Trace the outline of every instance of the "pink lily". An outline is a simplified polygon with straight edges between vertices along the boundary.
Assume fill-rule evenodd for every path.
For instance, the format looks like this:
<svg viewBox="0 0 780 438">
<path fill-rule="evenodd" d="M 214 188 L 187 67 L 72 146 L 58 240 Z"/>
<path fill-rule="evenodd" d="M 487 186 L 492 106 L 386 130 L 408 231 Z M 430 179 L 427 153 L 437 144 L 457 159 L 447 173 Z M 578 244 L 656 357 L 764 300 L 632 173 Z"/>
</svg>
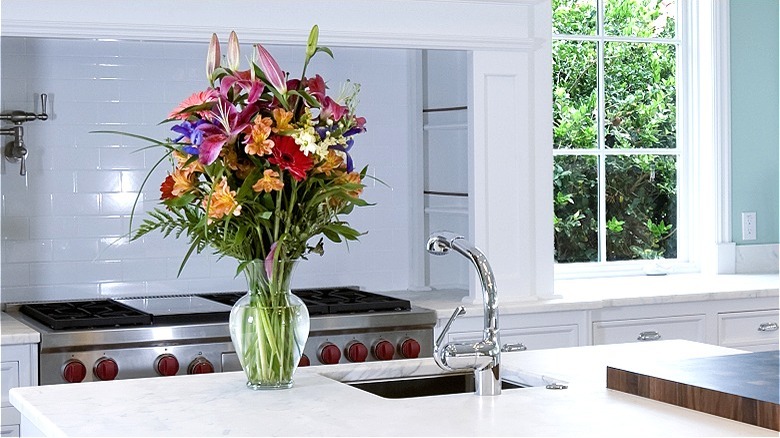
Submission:
<svg viewBox="0 0 780 438">
<path fill-rule="evenodd" d="M 211 39 L 208 51 L 206 65 L 206 69 L 207 77 L 211 82 L 214 71 L 220 66 L 220 61 L 221 55 L 219 41 L 216 33 L 213 33 Z"/>
<path fill-rule="evenodd" d="M 260 68 L 272 86 L 282 95 L 286 94 L 287 90 L 285 75 L 275 60 L 267 50 L 260 44 L 255 45 L 258 60 L 260 64 Z"/>
<path fill-rule="evenodd" d="M 308 91 L 318 102 L 322 103 L 326 95 L 326 85 L 324 79 L 318 74 L 313 78 L 307 79 Z"/>
<path fill-rule="evenodd" d="M 227 99 L 227 92 L 232 87 L 237 87 L 244 91 L 248 91 L 247 104 L 250 104 L 256 102 L 264 89 L 264 84 L 260 81 L 254 78 L 251 70 L 236 72 L 232 75 L 229 75 L 222 78 L 220 84 L 220 90 L 223 96 Z"/>
<path fill-rule="evenodd" d="M 257 112 L 257 108 L 256 104 L 248 104 L 242 111 L 238 111 L 236 107 L 230 102 L 220 98 L 212 113 L 216 124 L 207 123 L 197 127 L 203 132 L 203 140 L 198 148 L 199 162 L 205 165 L 213 163 L 218 157 L 223 147 L 227 144 L 234 142 L 237 136 L 242 133 L 247 134 L 251 132 L 251 120 Z"/>
<path fill-rule="evenodd" d="M 330 118 L 331 114 L 335 121 L 339 120 L 348 112 L 348 108 L 337 103 L 330 97 L 326 96 L 321 103 L 321 114 L 319 118 L 324 119 Z"/>
<path fill-rule="evenodd" d="M 274 261 L 274 257 L 276 250 L 277 246 L 277 242 L 274 242 L 271 246 L 267 256 L 264 261 L 264 267 L 269 281 L 272 277 L 273 273 Z"/>
</svg>

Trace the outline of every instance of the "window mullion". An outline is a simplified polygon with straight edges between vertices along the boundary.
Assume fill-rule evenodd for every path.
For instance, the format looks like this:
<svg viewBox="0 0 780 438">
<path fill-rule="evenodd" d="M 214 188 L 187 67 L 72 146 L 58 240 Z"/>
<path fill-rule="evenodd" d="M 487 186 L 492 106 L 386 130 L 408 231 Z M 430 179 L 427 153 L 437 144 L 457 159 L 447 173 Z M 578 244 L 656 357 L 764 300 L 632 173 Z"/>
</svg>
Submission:
<svg viewBox="0 0 780 438">
<path fill-rule="evenodd" d="M 598 262 L 606 262 L 606 168 L 604 151 L 605 145 L 605 105 L 604 56 L 605 42 L 603 38 L 604 34 L 604 7 L 603 0 L 597 1 L 597 34 L 598 38 L 597 43 L 597 61 L 598 65 L 597 82 L 598 95 L 597 100 L 597 127 L 598 143 L 597 147 L 599 152 L 598 157 L 598 205 Z"/>
</svg>

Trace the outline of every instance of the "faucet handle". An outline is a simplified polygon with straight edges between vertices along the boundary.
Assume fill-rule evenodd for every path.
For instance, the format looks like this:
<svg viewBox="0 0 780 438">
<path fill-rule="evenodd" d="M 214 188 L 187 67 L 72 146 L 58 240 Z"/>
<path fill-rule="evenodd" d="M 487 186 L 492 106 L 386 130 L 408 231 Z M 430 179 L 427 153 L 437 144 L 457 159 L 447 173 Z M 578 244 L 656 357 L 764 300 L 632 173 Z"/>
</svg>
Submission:
<svg viewBox="0 0 780 438">
<path fill-rule="evenodd" d="M 35 117 L 40 120 L 48 120 L 47 107 L 48 98 L 47 94 L 43 93 L 40 97 L 41 97 L 41 113 L 36 115 Z"/>
<path fill-rule="evenodd" d="M 526 351 L 527 347 L 522 343 L 516 343 L 514 344 L 504 344 L 501 348 L 501 352 L 507 352 Z"/>
<path fill-rule="evenodd" d="M 458 306 L 454 311 L 448 321 L 445 325 L 441 333 L 437 339 L 435 346 L 438 347 L 442 346 L 446 338 L 446 336 L 449 331 L 451 326 L 456 318 L 466 313 L 464 306 Z"/>
</svg>

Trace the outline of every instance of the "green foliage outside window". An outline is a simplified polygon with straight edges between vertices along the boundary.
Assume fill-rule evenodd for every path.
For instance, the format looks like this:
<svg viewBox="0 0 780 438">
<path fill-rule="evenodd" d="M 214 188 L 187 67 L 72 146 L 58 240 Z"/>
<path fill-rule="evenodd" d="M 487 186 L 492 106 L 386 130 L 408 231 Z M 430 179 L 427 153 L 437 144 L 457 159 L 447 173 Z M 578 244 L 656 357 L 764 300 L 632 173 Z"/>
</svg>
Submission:
<svg viewBox="0 0 780 438">
<path fill-rule="evenodd" d="M 598 42 L 572 39 L 556 39 L 553 43 L 553 73 L 554 149 L 569 150 L 566 154 L 556 154 L 554 164 L 555 257 L 559 263 L 599 261 L 599 193 L 598 180 L 600 163 L 604 170 L 605 214 L 603 260 L 611 261 L 677 256 L 677 155 L 642 153 L 595 155 L 594 150 L 624 150 L 633 149 L 668 150 L 677 148 L 676 91 L 676 45 L 670 42 L 626 42 L 608 41 L 604 43 L 604 69 L 603 139 L 598 138 Z M 674 0 L 604 0 L 604 31 L 607 35 L 649 38 L 673 38 L 675 31 Z M 596 0 L 553 0 L 553 30 L 558 35 L 595 35 L 597 26 Z M 583 155 L 571 155 L 572 150 L 586 150 Z"/>
</svg>

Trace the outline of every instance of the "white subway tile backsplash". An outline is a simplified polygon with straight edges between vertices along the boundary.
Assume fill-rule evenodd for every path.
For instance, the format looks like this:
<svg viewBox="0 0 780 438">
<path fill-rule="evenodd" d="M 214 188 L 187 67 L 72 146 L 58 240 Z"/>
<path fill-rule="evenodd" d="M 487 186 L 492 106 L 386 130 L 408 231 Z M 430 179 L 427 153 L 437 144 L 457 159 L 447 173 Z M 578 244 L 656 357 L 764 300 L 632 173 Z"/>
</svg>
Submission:
<svg viewBox="0 0 780 438">
<path fill-rule="evenodd" d="M 118 171 L 107 171 L 86 170 L 76 172 L 76 192 L 81 193 L 118 192 L 122 192 L 122 172 Z"/>
<path fill-rule="evenodd" d="M 27 241 L 3 240 L 2 243 L 3 263 L 23 263 L 39 261 L 50 261 L 52 258 L 52 244 L 50 240 L 31 240 Z"/>
<path fill-rule="evenodd" d="M 38 239 L 50 239 L 61 238 L 64 236 L 75 236 L 77 220 L 77 216 L 41 216 L 39 217 L 31 217 L 29 220 L 29 236 L 32 242 Z"/>
<path fill-rule="evenodd" d="M 61 239 L 63 240 L 54 239 L 52 242 L 52 261 L 91 261 L 96 259 L 98 255 L 98 239 Z"/>
<path fill-rule="evenodd" d="M 0 272 L 0 276 L 2 277 L 4 286 L 11 287 L 29 286 L 30 280 L 30 273 L 29 264 L 25 263 L 4 263 Z"/>
<path fill-rule="evenodd" d="M 100 213 L 100 195 L 97 193 L 79 193 L 77 194 L 54 194 L 52 198 L 53 211 L 55 215 L 96 215 Z"/>
<path fill-rule="evenodd" d="M 209 248 L 192 256 L 179 278 L 176 272 L 190 245 L 186 239 L 163 238 L 160 233 L 151 233 L 135 241 L 129 241 L 131 209 L 146 174 L 164 153 L 160 148 L 137 152 L 148 143 L 122 135 L 91 133 L 97 130 L 122 130 L 161 140 L 174 136 L 169 124 L 158 125 L 181 100 L 206 87 L 205 58 L 208 43 L 174 43 L 23 38 L 3 37 L 0 41 L 2 57 L 2 110 L 39 111 L 39 93 L 48 93 L 50 120 L 26 126 L 26 142 L 30 151 L 27 180 L 18 176 L 18 165 L 2 162 L 2 302 L 13 301 L 179 294 L 194 292 L 244 290 L 245 278 L 236 275 L 236 261 L 227 258 L 219 260 Z M 358 209 L 347 218 L 354 227 L 371 233 L 348 246 L 326 243 L 326 255 L 301 263 L 293 283 L 299 287 L 353 285 L 377 291 L 408 288 L 408 242 L 399 236 L 408 236 L 410 185 L 407 116 L 401 116 L 409 109 L 407 69 L 410 57 L 407 51 L 334 48 L 336 59 L 318 55 L 307 71 L 322 74 L 335 95 L 346 78 L 362 84 L 359 113 L 368 119 L 368 132 L 357 137 L 353 155 L 358 169 L 369 163 L 369 173 L 385 181 L 392 189 L 369 181 L 364 197 L 377 206 Z M 150 178 L 139 201 L 132 227 L 136 228 L 146 216 L 142 213 L 158 206 L 159 186 L 171 164 L 163 162 Z M 267 46 L 279 63 L 294 77 L 300 74 L 304 50 L 302 46 Z M 242 44 L 242 55 L 251 55 L 251 40 Z"/>
</svg>

